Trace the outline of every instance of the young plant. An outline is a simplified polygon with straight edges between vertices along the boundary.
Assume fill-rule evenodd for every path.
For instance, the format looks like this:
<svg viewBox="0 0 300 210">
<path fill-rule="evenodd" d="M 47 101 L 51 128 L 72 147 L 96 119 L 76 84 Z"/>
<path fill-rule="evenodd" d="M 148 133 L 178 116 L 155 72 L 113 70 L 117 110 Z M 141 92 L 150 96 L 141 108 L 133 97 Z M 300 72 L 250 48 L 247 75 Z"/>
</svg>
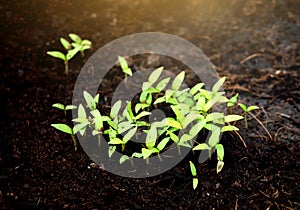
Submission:
<svg viewBox="0 0 300 210">
<path fill-rule="evenodd" d="M 91 44 L 93 44 L 88 40 L 86 39 L 82 40 L 78 35 L 71 33 L 70 32 L 69 36 L 73 42 L 74 43 L 71 43 L 62 37 L 60 38 L 60 42 L 64 48 L 67 52 L 65 53 L 58 51 L 47 51 L 47 54 L 53 57 L 60 59 L 64 61 L 65 69 L 65 74 L 68 75 L 69 69 L 69 60 L 71 60 L 79 51 L 83 57 L 84 55 L 84 51 L 91 48 Z"/>
<path fill-rule="evenodd" d="M 195 190 L 197 188 L 198 184 L 199 181 L 197 177 L 197 173 L 196 168 L 193 162 L 191 161 L 189 161 L 190 165 L 190 170 L 192 174 L 193 178 L 193 189 Z"/>
<path fill-rule="evenodd" d="M 60 40 L 60 41 L 62 45 L 67 51 L 67 52 L 65 55 L 63 52 L 57 51 L 47 51 L 47 54 L 53 57 L 60 59 L 64 61 L 65 69 L 65 74 L 68 75 L 69 67 L 69 60 L 73 58 L 79 51 L 81 49 L 77 48 L 71 48 L 71 44 L 65 39 L 61 37 Z"/>
<path fill-rule="evenodd" d="M 86 105 L 80 104 L 78 108 L 78 118 L 72 119 L 76 124 L 73 129 L 67 127 L 60 124 L 51 125 L 64 132 L 74 135 L 78 132 L 84 136 L 87 128 L 91 128 L 93 136 L 105 135 L 109 145 L 108 154 L 110 158 L 118 147 L 123 153 L 127 144 L 141 129 L 146 133 L 146 138 L 141 148 L 128 154 L 121 156 L 119 162 L 122 163 L 127 160 L 133 160 L 133 158 L 144 158 L 149 165 L 149 157 L 157 155 L 162 162 L 160 154 L 167 150 L 174 142 L 177 147 L 180 155 L 180 147 L 186 147 L 190 148 L 194 151 L 199 150 L 207 150 L 210 154 L 216 150 L 218 162 L 216 168 L 217 174 L 221 171 L 224 165 L 224 148 L 220 141 L 221 134 L 230 131 L 236 131 L 239 129 L 229 123 L 243 119 L 246 114 L 242 116 L 235 114 L 225 114 L 221 112 L 212 111 L 212 108 L 217 104 L 227 103 L 228 108 L 236 103 L 238 95 L 236 95 L 230 99 L 225 96 L 225 92 L 220 90 L 226 78 L 222 77 L 214 84 L 211 90 L 204 89 L 204 83 L 199 83 L 190 88 L 183 89 L 182 85 L 186 74 L 182 72 L 173 79 L 171 88 L 166 88 L 171 79 L 170 77 L 159 79 L 164 69 L 161 67 L 153 71 L 142 85 L 139 102 L 135 104 L 128 102 L 118 101 L 112 104 L 111 110 L 109 116 L 102 115 L 97 106 L 100 95 L 92 96 L 84 90 L 83 95 Z M 160 103 L 169 106 L 172 116 L 168 116 L 160 121 L 150 122 L 146 118 L 151 114 L 150 110 L 157 107 Z M 118 57 L 122 69 L 126 76 L 133 74 L 124 58 Z M 200 143 L 196 141 L 199 133 L 204 130 L 209 131 L 208 141 L 204 143 Z M 196 189 L 198 181 L 195 165 L 190 161 L 190 167 L 193 177 L 193 188 Z M 248 107 L 238 104 L 243 108 L 246 113 L 257 108 L 255 106 Z"/>
<path fill-rule="evenodd" d="M 245 112 L 243 113 L 245 124 L 245 128 L 248 129 L 247 116 L 248 113 L 253 110 L 259 109 L 259 107 L 257 106 L 253 106 L 253 105 L 248 107 L 244 104 L 242 103 L 238 103 L 239 107 Z"/>
<path fill-rule="evenodd" d="M 65 124 L 52 124 L 50 125 L 58 130 L 68 134 L 71 135 L 73 142 L 74 146 L 74 150 L 77 151 L 77 142 L 75 136 L 75 135 L 77 131 L 73 128 L 73 129 L 67 125 Z"/>
<path fill-rule="evenodd" d="M 77 34 L 71 33 L 70 32 L 69 36 L 73 42 L 73 43 L 70 44 L 75 48 L 78 48 L 80 52 L 82 57 L 84 57 L 84 51 L 90 49 L 92 44 L 92 42 L 86 39 L 84 39 L 80 38 Z"/>
<path fill-rule="evenodd" d="M 66 105 L 66 106 L 60 103 L 56 103 L 51 106 L 53 107 L 64 111 L 65 117 L 66 115 L 66 111 L 68 110 L 72 110 L 78 108 L 76 106 L 72 105 Z"/>
<path fill-rule="evenodd" d="M 126 79 L 127 77 L 127 75 L 132 76 L 132 72 L 131 68 L 128 67 L 128 64 L 126 60 L 124 60 L 126 59 L 120 56 L 118 56 L 118 60 L 120 64 L 123 74 L 124 73 Z"/>
</svg>

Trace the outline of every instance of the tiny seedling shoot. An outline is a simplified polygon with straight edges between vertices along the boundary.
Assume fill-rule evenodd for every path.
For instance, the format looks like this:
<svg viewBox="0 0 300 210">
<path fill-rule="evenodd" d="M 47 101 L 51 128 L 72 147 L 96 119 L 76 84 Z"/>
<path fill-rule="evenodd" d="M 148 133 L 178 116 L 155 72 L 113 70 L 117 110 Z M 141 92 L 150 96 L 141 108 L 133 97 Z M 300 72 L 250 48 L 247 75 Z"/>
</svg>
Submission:
<svg viewBox="0 0 300 210">
<path fill-rule="evenodd" d="M 53 127 L 71 135 L 74 142 L 75 151 L 77 147 L 75 136 L 77 132 L 82 136 L 86 135 L 86 130 L 91 129 L 91 135 L 98 136 L 103 135 L 108 144 L 108 149 L 107 154 L 109 158 L 113 156 L 116 149 L 123 154 L 118 161 L 121 164 L 129 160 L 134 168 L 133 159 L 138 158 L 145 160 L 145 164 L 149 164 L 149 158 L 157 155 L 161 162 L 163 160 L 160 155 L 167 150 L 173 145 L 180 156 L 182 147 L 190 148 L 192 151 L 203 150 L 207 150 L 210 155 L 216 150 L 217 156 L 217 160 L 216 173 L 220 173 L 224 165 L 224 148 L 220 140 L 222 133 L 240 130 L 230 123 L 246 118 L 246 114 L 251 111 L 259 107 L 253 106 L 246 107 L 240 103 L 238 104 L 244 111 L 243 116 L 234 113 L 226 114 L 211 109 L 218 104 L 227 104 L 228 108 L 236 105 L 238 100 L 238 94 L 228 100 L 222 87 L 225 81 L 225 77 L 220 78 L 213 86 L 211 90 L 207 90 L 204 83 L 199 83 L 190 88 L 183 88 L 182 85 L 185 78 L 185 72 L 183 71 L 174 78 L 167 77 L 159 79 L 165 68 L 159 67 L 150 74 L 146 81 L 143 82 L 138 102 L 134 102 L 118 100 L 112 106 L 109 114 L 105 115 L 102 110 L 97 109 L 97 105 L 99 100 L 99 93 L 94 97 L 86 91 L 82 92 L 86 103 L 78 105 L 78 117 L 72 120 L 76 125 L 72 128 L 64 124 L 52 124 Z M 148 118 L 151 114 L 151 110 L 155 109 L 158 106 L 167 106 L 172 114 L 162 119 L 150 122 Z M 138 132 L 144 132 L 146 136 L 142 146 L 133 151 L 128 144 Z M 123 57 L 118 57 L 122 71 L 127 75 L 131 76 L 132 72 L 126 61 Z M 190 168 L 193 178 L 193 188 L 196 189 L 198 185 L 197 171 L 194 163 L 190 161 Z M 207 142 L 200 141 L 203 139 L 198 139 L 198 134 L 204 130 L 210 133 Z M 62 105 L 63 104 L 55 104 L 54 107 L 64 110 L 76 108 Z"/>
<path fill-rule="evenodd" d="M 60 59 L 64 61 L 65 69 L 65 74 L 68 75 L 69 69 L 69 60 L 71 60 L 79 51 L 83 57 L 84 55 L 84 51 L 91 48 L 91 42 L 88 40 L 81 40 L 81 39 L 78 35 L 70 33 L 69 36 L 72 40 L 73 42 L 71 43 L 64 38 L 62 37 L 60 38 L 60 42 L 64 48 L 64 49 L 68 52 L 64 53 L 60 51 L 47 51 L 47 54 L 53 57 Z"/>
</svg>

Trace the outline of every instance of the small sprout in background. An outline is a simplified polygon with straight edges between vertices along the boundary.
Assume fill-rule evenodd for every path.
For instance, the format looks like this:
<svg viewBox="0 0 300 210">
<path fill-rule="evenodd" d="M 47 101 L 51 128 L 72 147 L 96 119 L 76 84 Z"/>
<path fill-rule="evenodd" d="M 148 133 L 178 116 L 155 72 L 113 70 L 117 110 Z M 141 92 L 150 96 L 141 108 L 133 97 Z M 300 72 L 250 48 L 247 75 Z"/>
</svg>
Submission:
<svg viewBox="0 0 300 210">
<path fill-rule="evenodd" d="M 118 59 L 122 70 L 125 75 L 125 78 L 127 78 L 127 75 L 132 76 L 132 72 L 131 68 L 128 67 L 128 64 L 126 60 L 124 60 L 126 59 L 120 56 L 118 56 Z"/>
<path fill-rule="evenodd" d="M 229 101 L 227 103 L 227 107 L 231 107 L 235 105 L 234 104 L 237 102 L 238 96 L 240 94 L 237 93 L 236 95 L 229 99 Z"/>
<path fill-rule="evenodd" d="M 66 111 L 68 110 L 72 110 L 78 108 L 76 106 L 72 105 L 66 105 L 66 106 L 60 103 L 56 103 L 52 105 L 52 107 L 57 108 L 64 111 L 65 117 L 66 115 Z"/>
<path fill-rule="evenodd" d="M 68 75 L 69 69 L 69 60 L 70 60 L 79 52 L 81 52 L 81 55 L 84 56 L 84 51 L 91 48 L 91 42 L 88 40 L 81 40 L 81 39 L 78 35 L 74 34 L 69 34 L 70 38 L 72 39 L 73 43 L 71 43 L 64 38 L 62 37 L 60 38 L 60 42 L 67 52 L 64 54 L 63 52 L 57 51 L 47 51 L 47 54 L 53 57 L 60 59 L 64 61 L 65 69 L 65 74 Z"/>
<path fill-rule="evenodd" d="M 197 187 L 198 185 L 198 181 L 199 183 L 197 176 L 197 172 L 194 164 L 192 163 L 194 162 L 189 161 L 190 165 L 190 170 L 192 174 L 193 178 L 193 189 L 195 190 Z"/>
<path fill-rule="evenodd" d="M 77 142 L 75 137 L 75 133 L 73 129 L 67 125 L 65 124 L 52 124 L 50 125 L 58 130 L 71 135 L 73 142 L 74 146 L 74 150 L 77 151 Z"/>
<path fill-rule="evenodd" d="M 73 42 L 73 43 L 70 44 L 75 48 L 78 48 L 80 52 L 82 57 L 84 57 L 84 51 L 90 49 L 92 44 L 92 42 L 86 39 L 81 39 L 77 34 L 71 33 L 70 32 L 69 36 Z"/>
<path fill-rule="evenodd" d="M 238 103 L 239 106 L 244 112 L 243 116 L 244 114 L 245 128 L 248 129 L 247 117 L 247 113 L 253 110 L 259 109 L 259 107 L 257 106 L 253 106 L 253 105 L 248 107 L 245 105 L 241 103 Z"/>
</svg>

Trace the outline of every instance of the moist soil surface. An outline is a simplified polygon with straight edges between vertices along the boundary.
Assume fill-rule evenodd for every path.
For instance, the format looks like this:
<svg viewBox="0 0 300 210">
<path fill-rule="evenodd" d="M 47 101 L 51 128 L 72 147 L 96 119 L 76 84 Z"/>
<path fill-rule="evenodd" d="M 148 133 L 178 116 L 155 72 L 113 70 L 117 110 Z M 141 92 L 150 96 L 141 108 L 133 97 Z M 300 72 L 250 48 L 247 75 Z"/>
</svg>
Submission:
<svg viewBox="0 0 300 210">
<path fill-rule="evenodd" d="M 165 0 L 159 1 L 100 0 L 94 1 L 40 0 L 36 1 L 1 1 L 0 8 L 1 23 L 0 104 L 0 149 L 0 209 L 217 209 L 298 209 L 300 205 L 299 169 L 300 101 L 300 47 L 300 2 L 296 0 L 248 0 L 244 1 L 228 0 L 198 1 L 194 0 L 174 1 Z M 221 173 L 216 173 L 216 157 L 196 166 L 198 171 L 199 185 L 195 191 L 192 187 L 192 177 L 189 170 L 188 159 L 184 160 L 172 169 L 158 176 L 140 179 L 126 178 L 109 173 L 92 161 L 80 146 L 75 153 L 71 137 L 51 128 L 51 123 L 70 122 L 71 115 L 64 116 L 62 112 L 51 107 L 53 103 L 70 104 L 76 79 L 83 65 L 96 50 L 114 39 L 133 33 L 152 31 L 168 33 L 179 36 L 191 42 L 202 50 L 210 60 L 219 74 L 227 77 L 224 88 L 228 97 L 238 92 L 242 102 L 248 105 L 256 105 L 261 108 L 248 116 L 248 130 L 242 121 L 238 122 L 242 139 L 234 135 L 228 135 L 222 139 L 225 149 L 225 165 Z M 92 41 L 93 47 L 84 58 L 77 56 L 70 62 L 70 74 L 65 77 L 63 62 L 46 55 L 46 51 L 56 49 L 63 50 L 59 42 L 59 36 L 67 37 L 68 33 L 75 33 Z M 124 75 L 116 73 L 116 77 L 107 78 L 100 92 L 102 99 L 112 93 L 112 87 Z M 161 60 L 153 55 L 147 57 L 144 63 L 151 63 L 157 67 L 163 64 Z M 174 72 L 178 73 L 180 69 L 174 65 Z M 188 79 L 191 83 L 195 82 L 192 77 Z"/>
</svg>

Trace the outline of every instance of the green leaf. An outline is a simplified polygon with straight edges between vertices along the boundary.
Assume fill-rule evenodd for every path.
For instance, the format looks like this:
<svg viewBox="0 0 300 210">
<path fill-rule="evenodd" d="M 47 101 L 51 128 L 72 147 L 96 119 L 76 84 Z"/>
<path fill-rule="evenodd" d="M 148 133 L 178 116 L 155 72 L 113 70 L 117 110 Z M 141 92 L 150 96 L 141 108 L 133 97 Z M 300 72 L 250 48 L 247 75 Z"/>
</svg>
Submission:
<svg viewBox="0 0 300 210">
<path fill-rule="evenodd" d="M 236 102 L 238 98 L 238 94 L 239 96 L 238 92 L 236 95 L 230 98 L 227 104 L 227 107 L 232 107 Z"/>
<path fill-rule="evenodd" d="M 182 127 L 180 123 L 178 122 L 173 118 L 166 118 L 165 121 L 166 125 L 169 126 L 180 129 L 182 129 Z"/>
<path fill-rule="evenodd" d="M 94 117 L 95 129 L 99 131 L 102 127 L 103 129 L 103 122 L 101 114 L 99 111 L 99 110 L 96 109 L 96 110 L 91 111 L 91 113 Z"/>
<path fill-rule="evenodd" d="M 70 32 L 69 36 L 71 39 L 73 41 L 78 44 L 81 44 L 81 39 L 77 34 L 71 33 Z"/>
<path fill-rule="evenodd" d="M 133 121 L 134 119 L 134 117 L 131 106 L 131 102 L 127 102 L 126 110 L 125 111 L 127 112 L 127 116 L 128 120 Z"/>
<path fill-rule="evenodd" d="M 171 98 L 171 97 L 174 93 L 176 91 L 170 90 L 166 90 L 165 93 L 165 97 L 167 101 L 169 98 Z"/>
<path fill-rule="evenodd" d="M 211 109 L 214 104 L 217 103 L 220 97 L 221 96 L 216 96 L 218 95 L 215 96 L 204 105 L 203 110 L 206 112 Z"/>
<path fill-rule="evenodd" d="M 68 50 L 66 57 L 67 60 L 69 60 L 73 58 L 79 51 L 81 49 L 77 48 L 73 48 L 75 49 Z"/>
<path fill-rule="evenodd" d="M 206 117 L 206 121 L 208 122 L 213 121 L 214 122 L 219 119 L 223 119 L 224 117 L 224 113 L 215 112 L 208 114 Z"/>
<path fill-rule="evenodd" d="M 86 91 L 83 92 L 84 98 L 90 110 L 94 110 L 96 109 L 96 105 L 94 101 L 94 98 Z"/>
<path fill-rule="evenodd" d="M 89 123 L 87 122 L 83 122 L 79 124 L 78 124 L 73 127 L 73 134 L 75 134 L 79 131 L 83 131 L 81 132 L 80 133 L 83 137 L 84 132 L 85 134 L 85 129 L 88 124 L 89 126 Z"/>
<path fill-rule="evenodd" d="M 212 92 L 218 92 L 225 81 L 226 79 L 226 77 L 223 77 L 219 79 L 212 88 Z"/>
<path fill-rule="evenodd" d="M 63 47 L 67 50 L 71 49 L 71 45 L 67 40 L 62 37 L 61 36 L 60 41 Z"/>
<path fill-rule="evenodd" d="M 169 77 L 167 78 L 166 78 L 162 80 L 157 84 L 156 89 L 158 89 L 160 93 L 166 86 L 167 86 L 170 80 L 170 77 Z"/>
<path fill-rule="evenodd" d="M 141 158 L 143 157 L 142 153 L 140 153 L 134 152 L 132 155 L 132 157 Z"/>
<path fill-rule="evenodd" d="M 80 104 L 78 110 L 78 118 L 83 119 L 87 119 L 85 110 L 83 106 L 81 105 L 83 104 Z"/>
<path fill-rule="evenodd" d="M 185 73 L 183 70 L 181 73 L 176 76 L 172 84 L 172 90 L 176 90 L 175 91 L 179 90 L 181 86 L 183 81 L 184 81 Z"/>
<path fill-rule="evenodd" d="M 129 68 L 126 60 L 124 60 L 126 59 L 120 56 L 118 56 L 118 58 L 122 71 L 127 74 L 131 76 L 132 76 L 132 72 L 130 68 Z"/>
<path fill-rule="evenodd" d="M 172 105 L 171 107 L 176 116 L 178 122 L 182 122 L 183 118 L 183 116 L 179 108 L 180 107 L 176 105 Z"/>
<path fill-rule="evenodd" d="M 124 144 L 124 142 L 119 138 L 115 138 L 111 139 L 108 143 L 109 144 Z"/>
<path fill-rule="evenodd" d="M 83 41 L 82 39 L 81 45 L 86 45 L 91 46 L 92 44 L 92 42 L 86 39 L 84 39 Z"/>
<path fill-rule="evenodd" d="M 72 110 L 77 108 L 77 106 L 73 105 L 67 105 L 65 108 L 65 110 Z"/>
<path fill-rule="evenodd" d="M 115 151 L 116 149 L 116 146 L 109 146 L 109 150 L 108 151 L 110 159 L 112 155 Z"/>
<path fill-rule="evenodd" d="M 253 110 L 259 109 L 259 107 L 257 106 L 250 106 L 247 108 L 247 112 L 249 112 Z"/>
<path fill-rule="evenodd" d="M 153 104 L 156 104 L 165 102 L 166 100 L 165 96 L 163 96 L 161 97 L 156 99 Z"/>
<path fill-rule="evenodd" d="M 204 85 L 204 83 L 199 83 L 197 84 L 193 87 L 191 88 L 189 92 L 191 93 L 189 94 L 195 95 Z"/>
<path fill-rule="evenodd" d="M 135 113 L 137 113 L 142 109 L 144 109 L 150 106 L 148 104 L 138 103 L 135 105 Z"/>
<path fill-rule="evenodd" d="M 238 103 L 238 104 L 242 109 L 244 112 L 247 112 L 247 108 L 246 105 L 242 104 L 243 103 Z"/>
<path fill-rule="evenodd" d="M 237 121 L 243 119 L 243 116 L 237 115 L 228 115 L 224 117 L 224 121 L 227 122 Z"/>
<path fill-rule="evenodd" d="M 217 154 L 218 160 L 223 161 L 224 155 L 224 148 L 222 144 L 217 144 L 215 147 L 217 151 Z"/>
<path fill-rule="evenodd" d="M 94 96 L 94 103 L 97 105 L 99 101 L 99 94 L 96 94 L 95 98 Z"/>
<path fill-rule="evenodd" d="M 148 82 L 143 82 L 142 87 L 142 91 L 144 91 L 151 87 L 153 85 L 151 83 L 147 81 Z M 146 93 L 147 93 L 147 92 L 146 91 Z"/>
<path fill-rule="evenodd" d="M 140 113 L 136 116 L 135 115 L 135 120 L 137 120 L 145 116 L 150 115 L 151 115 L 151 112 L 148 112 L 144 111 Z"/>
<path fill-rule="evenodd" d="M 224 165 L 224 162 L 222 161 L 218 161 L 217 166 L 217 173 L 219 173 L 222 169 Z"/>
<path fill-rule="evenodd" d="M 206 143 L 202 143 L 200 144 L 199 144 L 192 149 L 194 150 L 210 150 L 211 149 Z"/>
<path fill-rule="evenodd" d="M 129 160 L 129 157 L 126 155 L 124 155 L 120 158 L 119 163 L 121 164 L 127 160 Z"/>
<path fill-rule="evenodd" d="M 134 129 L 129 130 L 127 134 L 123 137 L 123 141 L 126 143 L 128 141 L 136 134 L 137 128 L 137 127 L 132 128 Z"/>
<path fill-rule="evenodd" d="M 120 100 L 118 100 L 112 107 L 110 112 L 110 116 L 112 119 L 116 118 L 120 110 L 122 101 Z"/>
<path fill-rule="evenodd" d="M 66 54 L 65 56 L 62 52 L 56 51 L 47 51 L 47 54 L 53 57 L 58 58 L 65 61 L 66 59 L 67 61 Z"/>
<path fill-rule="evenodd" d="M 168 137 L 164 138 L 157 146 L 157 149 L 160 151 L 162 151 L 165 147 L 169 141 L 170 139 L 170 137 Z"/>
<path fill-rule="evenodd" d="M 63 110 L 65 109 L 65 106 L 64 105 L 59 103 L 56 103 L 52 105 L 52 107 L 57 108 Z"/>
<path fill-rule="evenodd" d="M 128 130 L 133 126 L 130 121 L 123 121 L 125 122 L 121 122 L 118 126 L 118 133 L 120 133 L 120 134 Z"/>
<path fill-rule="evenodd" d="M 167 131 L 167 133 L 170 137 L 175 143 L 178 143 L 179 139 L 178 136 L 173 133 L 169 131 Z"/>
<path fill-rule="evenodd" d="M 153 126 L 151 126 L 147 134 L 146 139 L 146 147 L 149 148 L 153 148 L 155 146 L 157 137 L 157 128 Z"/>
<path fill-rule="evenodd" d="M 187 134 L 183 134 L 179 141 L 181 143 L 187 142 L 188 141 L 192 139 L 194 137 L 192 136 Z"/>
<path fill-rule="evenodd" d="M 193 178 L 193 189 L 195 190 L 197 188 L 198 184 L 199 180 L 198 182 L 198 178 Z"/>
<path fill-rule="evenodd" d="M 56 128 L 56 129 L 66 133 L 69 134 L 73 135 L 71 134 L 73 134 L 73 131 L 68 125 L 64 124 L 51 124 L 52 127 Z"/>
<path fill-rule="evenodd" d="M 152 85 L 157 81 L 161 74 L 164 68 L 165 67 L 160 67 L 158 68 L 151 73 L 148 79 L 148 80 L 151 84 Z"/>
<path fill-rule="evenodd" d="M 195 166 L 192 161 L 189 161 L 191 173 L 193 174 L 191 175 L 195 177 L 196 175 L 197 177 L 197 172 Z"/>
<path fill-rule="evenodd" d="M 214 129 L 213 129 L 210 137 L 208 143 L 210 147 L 214 147 L 218 142 L 219 144 L 220 138 L 220 128 L 218 126 L 214 126 Z"/>
<path fill-rule="evenodd" d="M 221 132 L 232 131 L 236 130 L 236 131 L 240 130 L 235 126 L 229 125 L 222 127 Z"/>
<path fill-rule="evenodd" d="M 146 104 L 151 105 L 152 101 L 152 94 L 148 94 L 146 100 Z"/>
<path fill-rule="evenodd" d="M 198 135 L 198 134 L 206 124 L 207 123 L 206 120 L 202 120 L 198 122 L 190 129 L 189 134 L 190 136 L 194 137 Z"/>
<path fill-rule="evenodd" d="M 141 92 L 140 97 L 139 99 L 141 103 L 145 103 L 147 99 L 148 93 L 146 91 L 142 91 L 144 92 Z"/>
<path fill-rule="evenodd" d="M 201 94 L 200 95 L 200 96 L 204 96 L 206 99 L 211 100 L 213 95 L 213 92 L 203 89 L 201 89 L 199 90 Z M 195 96 L 196 97 L 198 94 Z M 197 100 L 196 98 L 195 100 Z"/>
<path fill-rule="evenodd" d="M 196 106 L 198 109 L 199 110 L 203 110 L 203 109 L 205 105 L 205 98 L 201 96 L 200 96 L 197 101 Z"/>
<path fill-rule="evenodd" d="M 148 159 L 146 158 L 150 157 L 153 152 L 152 150 L 144 148 L 142 148 L 142 154 L 144 159 Z"/>
<path fill-rule="evenodd" d="M 189 113 L 184 119 L 181 124 L 182 124 L 182 128 L 184 129 L 185 128 L 192 122 L 200 117 L 200 115 L 198 114 L 193 113 Z"/>
</svg>

